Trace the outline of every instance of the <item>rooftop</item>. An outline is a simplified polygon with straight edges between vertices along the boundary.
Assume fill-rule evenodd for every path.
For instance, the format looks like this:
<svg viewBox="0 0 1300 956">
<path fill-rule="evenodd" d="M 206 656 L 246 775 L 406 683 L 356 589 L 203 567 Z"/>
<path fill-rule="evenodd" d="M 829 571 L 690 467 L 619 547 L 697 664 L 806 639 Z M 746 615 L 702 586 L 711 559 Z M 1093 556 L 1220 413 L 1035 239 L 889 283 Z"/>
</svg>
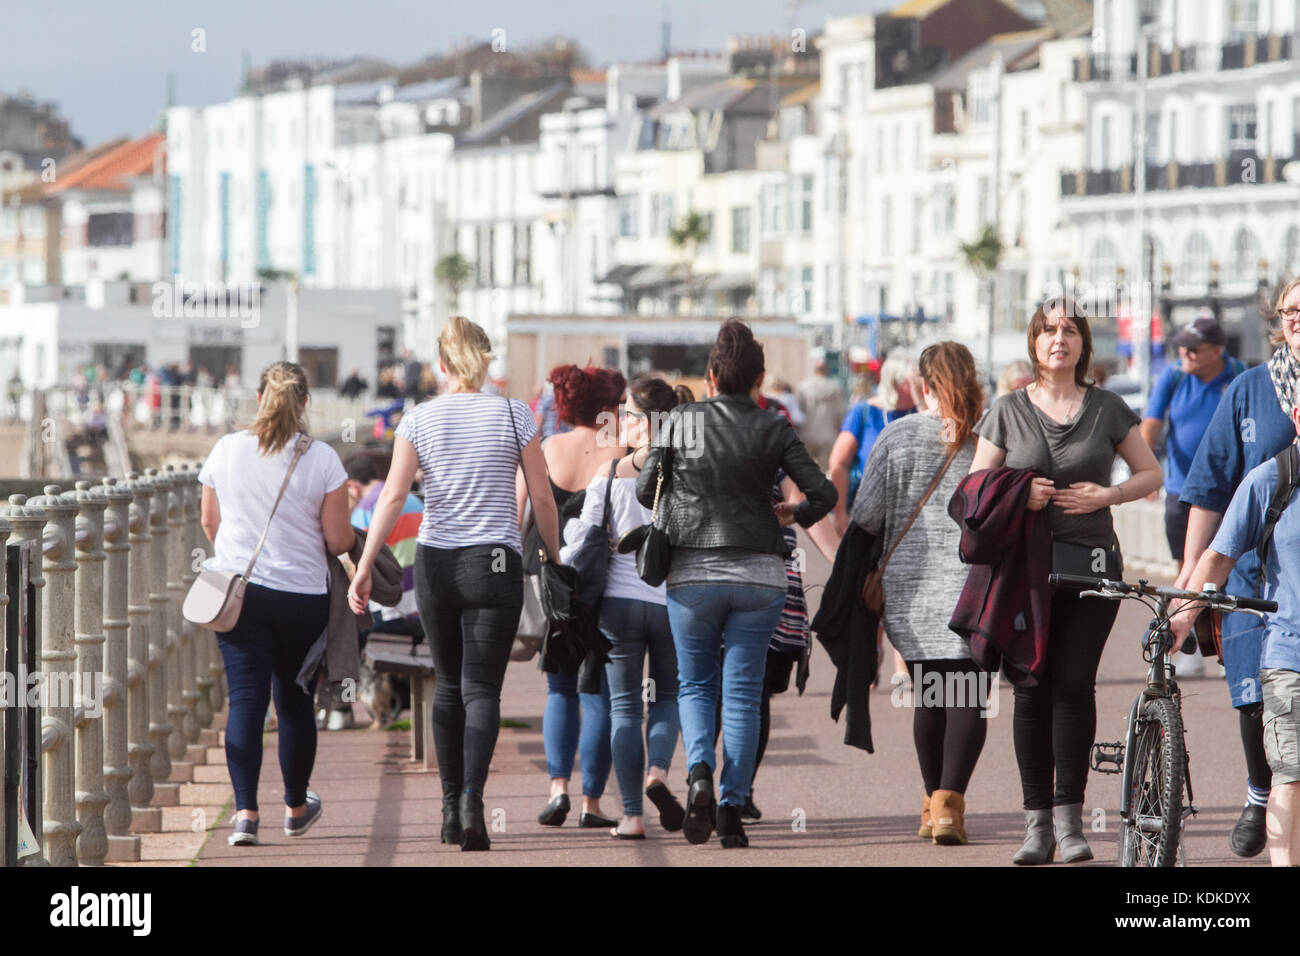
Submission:
<svg viewBox="0 0 1300 956">
<path fill-rule="evenodd" d="M 69 173 L 66 168 L 58 172 L 56 181 L 48 187 L 47 193 L 58 193 L 74 189 L 104 191 L 124 191 L 130 188 L 130 179 L 153 172 L 159 146 L 167 141 L 163 132 L 154 132 L 138 139 L 126 142 L 119 141 Z"/>
</svg>

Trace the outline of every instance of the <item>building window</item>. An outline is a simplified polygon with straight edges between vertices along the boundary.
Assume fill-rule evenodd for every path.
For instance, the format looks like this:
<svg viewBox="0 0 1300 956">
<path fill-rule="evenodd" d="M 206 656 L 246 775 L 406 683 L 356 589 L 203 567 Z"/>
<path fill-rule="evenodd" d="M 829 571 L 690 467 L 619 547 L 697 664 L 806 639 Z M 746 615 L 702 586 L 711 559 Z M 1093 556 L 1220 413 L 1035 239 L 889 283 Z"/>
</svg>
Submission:
<svg viewBox="0 0 1300 956">
<path fill-rule="evenodd" d="M 1153 165 L 1159 162 L 1159 112 L 1152 112 L 1147 115 L 1145 138 L 1145 160 L 1148 165 Z"/>
<path fill-rule="evenodd" d="M 812 306 L 813 284 L 813 270 L 811 266 L 805 266 L 801 268 L 800 280 L 793 311 L 802 314 L 810 313 Z"/>
<path fill-rule="evenodd" d="M 913 203 L 911 227 L 912 233 L 911 252 L 918 255 L 921 251 L 922 235 L 922 220 L 924 213 L 924 198 L 921 194 L 913 197 Z"/>
<path fill-rule="evenodd" d="M 1021 110 L 1019 121 L 1019 149 L 1022 154 L 1027 152 L 1029 148 L 1030 122 L 1030 115 L 1028 110 Z"/>
<path fill-rule="evenodd" d="M 731 249 L 732 253 L 747 254 L 750 249 L 750 224 L 751 208 L 746 206 L 731 208 Z"/>
<path fill-rule="evenodd" d="M 1259 5 L 1258 0 L 1231 0 L 1230 9 L 1230 43 L 1248 43 L 1258 35 Z"/>
<path fill-rule="evenodd" d="M 977 221 L 981 228 L 990 223 L 990 178 L 986 176 L 979 176 L 977 183 Z"/>
<path fill-rule="evenodd" d="M 1228 109 L 1228 150 L 1249 150 L 1254 148 L 1256 137 L 1256 108 L 1253 103 L 1231 105 Z"/>
<path fill-rule="evenodd" d="M 133 243 L 134 221 L 133 214 L 128 212 L 90 214 L 87 221 L 87 245 L 94 247 L 117 246 L 129 246 Z"/>
<path fill-rule="evenodd" d="M 1284 254 L 1284 269 L 1286 274 L 1294 276 L 1300 273 L 1300 228 L 1293 226 L 1288 229 L 1285 237 Z"/>
<path fill-rule="evenodd" d="M 890 237 L 892 225 L 892 197 L 886 195 L 882 198 L 881 211 L 881 240 L 880 251 L 882 256 L 890 256 Z"/>
<path fill-rule="evenodd" d="M 1184 243 L 1182 257 L 1178 267 L 1177 280 L 1179 285 L 1187 287 L 1204 288 L 1208 282 L 1210 261 L 1212 253 L 1210 243 L 1201 232 L 1193 232 Z"/>
<path fill-rule="evenodd" d="M 1244 284 L 1255 282 L 1260 256 L 1260 245 L 1253 232 L 1243 227 L 1235 235 L 1233 245 L 1233 261 L 1231 282 Z"/>
<path fill-rule="evenodd" d="M 490 226 L 479 226 L 475 233 L 476 250 L 475 255 L 475 284 L 479 287 L 486 287 L 492 285 L 492 231 Z"/>
<path fill-rule="evenodd" d="M 654 193 L 651 198 L 651 213 L 650 236 L 665 236 L 671 231 L 673 220 L 673 196 L 669 193 Z"/>
<path fill-rule="evenodd" d="M 619 197 L 619 236 L 629 238 L 637 238 L 639 230 L 639 194 L 634 193 Z"/>
<path fill-rule="evenodd" d="M 1111 147 L 1113 120 L 1112 116 L 1106 115 L 1101 118 L 1100 131 L 1099 153 L 1100 157 L 1099 169 L 1108 171 L 1111 167 Z"/>
<path fill-rule="evenodd" d="M 703 236 L 697 247 L 696 252 L 712 251 L 714 245 L 713 238 L 713 212 L 705 212 L 700 214 L 700 219 Z"/>
<path fill-rule="evenodd" d="M 955 228 L 955 209 L 956 205 L 955 188 L 952 183 L 942 183 L 935 189 L 934 218 L 934 234 L 945 236 L 951 234 Z"/>
</svg>

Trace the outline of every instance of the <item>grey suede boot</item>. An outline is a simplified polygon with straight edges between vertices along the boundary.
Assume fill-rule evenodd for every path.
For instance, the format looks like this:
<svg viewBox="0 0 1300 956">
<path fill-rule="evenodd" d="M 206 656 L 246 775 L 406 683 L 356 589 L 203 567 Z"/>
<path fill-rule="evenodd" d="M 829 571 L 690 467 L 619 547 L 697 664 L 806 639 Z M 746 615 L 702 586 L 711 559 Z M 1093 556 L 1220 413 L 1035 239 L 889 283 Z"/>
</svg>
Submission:
<svg viewBox="0 0 1300 956">
<path fill-rule="evenodd" d="M 1093 859 L 1093 854 L 1083 833 L 1082 822 L 1082 803 L 1052 807 L 1052 816 L 1055 839 L 1060 848 L 1063 862 L 1068 863 L 1084 861 Z"/>
<path fill-rule="evenodd" d="M 1055 842 L 1052 823 L 1053 818 L 1052 811 L 1048 809 L 1026 811 L 1026 835 L 1023 845 L 1013 858 L 1014 863 L 1020 865 L 1043 865 L 1051 862 L 1055 851 Z"/>
</svg>

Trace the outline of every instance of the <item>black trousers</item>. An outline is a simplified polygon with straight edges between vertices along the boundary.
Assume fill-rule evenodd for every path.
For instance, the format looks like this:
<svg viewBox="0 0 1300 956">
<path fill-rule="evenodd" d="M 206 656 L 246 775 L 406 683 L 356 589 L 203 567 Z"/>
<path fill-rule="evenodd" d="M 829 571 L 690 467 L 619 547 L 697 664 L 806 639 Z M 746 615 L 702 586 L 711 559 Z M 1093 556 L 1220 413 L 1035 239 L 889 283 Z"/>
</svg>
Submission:
<svg viewBox="0 0 1300 956">
<path fill-rule="evenodd" d="M 981 681 L 987 681 L 990 675 L 983 672 L 973 660 L 938 659 L 906 662 L 908 673 L 913 679 L 913 729 L 914 743 L 927 796 L 939 789 L 965 793 L 987 737 L 986 700 L 982 703 L 978 690 Z M 939 706 L 924 706 L 929 673 L 938 674 L 944 690 Z M 959 693 L 949 700 L 947 688 L 957 688 Z"/>
<path fill-rule="evenodd" d="M 415 566 L 416 597 L 422 625 L 429 641 L 436 677 L 432 714 L 432 731 L 444 796 L 454 796 L 464 789 L 482 793 L 500 726 L 500 694 L 522 607 L 523 581 L 520 555 L 507 545 L 478 545 L 455 549 L 439 549 L 418 545 Z"/>
<path fill-rule="evenodd" d="M 1184 550 L 1189 520 L 1190 506 L 1182 503 L 1176 495 L 1167 495 L 1165 507 L 1165 522 L 1167 538 L 1171 553 L 1175 561 L 1181 565 L 1184 558 Z"/>
<path fill-rule="evenodd" d="M 1096 726 L 1095 680 L 1100 658 L 1118 611 L 1118 603 L 1094 597 L 1082 598 L 1070 590 L 1054 589 L 1045 673 L 1038 687 L 1014 686 L 1013 738 L 1020 773 L 1025 810 L 1035 810 L 1082 802 Z"/>
</svg>

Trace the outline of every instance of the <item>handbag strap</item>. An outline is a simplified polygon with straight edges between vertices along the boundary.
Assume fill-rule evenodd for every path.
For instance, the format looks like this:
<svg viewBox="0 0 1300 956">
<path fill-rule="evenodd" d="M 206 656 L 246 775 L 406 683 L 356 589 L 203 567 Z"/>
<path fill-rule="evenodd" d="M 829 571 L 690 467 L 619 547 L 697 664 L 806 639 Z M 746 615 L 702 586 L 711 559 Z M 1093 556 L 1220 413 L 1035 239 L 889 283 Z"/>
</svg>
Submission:
<svg viewBox="0 0 1300 956">
<path fill-rule="evenodd" d="M 519 468 L 523 475 L 528 499 L 527 503 L 531 503 L 531 487 L 528 480 L 527 471 L 522 459 L 523 448 L 510 404 L 510 399 L 503 396 L 503 399 L 506 403 L 507 418 L 509 419 L 519 455 Z M 546 545 L 543 538 L 539 552 L 542 563 L 552 560 L 546 551 Z M 534 514 L 533 521 L 537 520 Z"/>
<path fill-rule="evenodd" d="M 654 501 L 652 507 L 651 525 L 655 527 L 658 523 L 660 497 L 665 474 L 671 472 L 673 448 L 671 442 L 671 436 L 665 436 L 666 439 L 663 448 L 657 467 L 656 488 Z"/>
<path fill-rule="evenodd" d="M 603 503 L 602 522 L 601 527 L 604 532 L 612 550 L 615 545 L 611 536 L 612 524 L 610 512 L 612 487 L 615 480 L 618 459 L 611 460 Z"/>
<path fill-rule="evenodd" d="M 882 573 L 892 555 L 897 548 L 946 473 L 961 448 L 960 445 L 948 453 L 942 467 L 930 484 L 912 512 L 905 525 L 880 563 L 879 568 Z"/>
<path fill-rule="evenodd" d="M 254 566 L 262 550 L 270 528 L 271 522 L 282 499 L 298 462 L 312 442 L 310 435 L 302 434 L 298 437 L 295 447 L 294 454 L 280 488 L 264 529 L 251 558 L 246 571 L 243 576 L 246 580 L 250 577 Z"/>
</svg>

